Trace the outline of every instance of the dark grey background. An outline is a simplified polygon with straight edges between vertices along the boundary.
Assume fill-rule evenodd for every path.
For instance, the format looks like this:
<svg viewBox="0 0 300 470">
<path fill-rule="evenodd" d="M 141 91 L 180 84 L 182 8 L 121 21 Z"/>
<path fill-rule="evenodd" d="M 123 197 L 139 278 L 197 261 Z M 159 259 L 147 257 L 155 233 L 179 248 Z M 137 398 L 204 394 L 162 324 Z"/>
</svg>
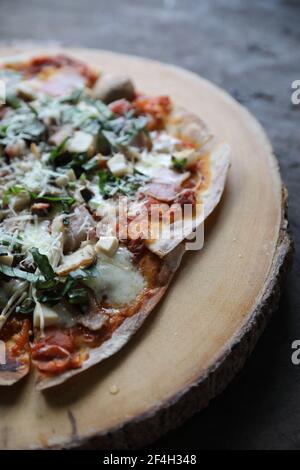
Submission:
<svg viewBox="0 0 300 470">
<path fill-rule="evenodd" d="M 289 193 L 289 214 L 296 250 L 300 248 L 299 228 L 300 224 L 299 188 L 300 172 L 300 108 L 291 104 L 291 82 L 300 78 L 300 5 L 299 1 L 269 0 L 118 0 L 57 0 L 53 1 L 31 0 L 0 0 L 0 41 L 8 42 L 14 39 L 26 42 L 40 40 L 60 43 L 64 45 L 95 47 L 144 56 L 179 65 L 198 73 L 224 88 L 253 112 L 266 129 L 273 143 Z M 222 395 L 213 401 L 205 411 L 191 419 L 179 429 L 168 434 L 154 445 L 164 448 L 188 449 L 192 447 L 200 449 L 281 449 L 300 448 L 300 368 L 291 364 L 291 344 L 294 339 L 300 339 L 300 264 L 297 253 L 293 269 L 289 277 L 280 306 L 245 368 Z"/>
</svg>

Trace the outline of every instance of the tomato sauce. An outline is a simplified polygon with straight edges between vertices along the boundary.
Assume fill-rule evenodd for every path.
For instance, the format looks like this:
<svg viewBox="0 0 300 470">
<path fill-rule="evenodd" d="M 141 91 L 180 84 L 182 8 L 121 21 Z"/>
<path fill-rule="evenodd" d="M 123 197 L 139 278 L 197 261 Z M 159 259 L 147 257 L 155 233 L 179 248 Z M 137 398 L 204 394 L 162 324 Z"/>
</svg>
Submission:
<svg viewBox="0 0 300 470">
<path fill-rule="evenodd" d="M 79 60 L 70 58 L 62 54 L 59 54 L 54 56 L 42 55 L 34 58 L 22 63 L 14 64 L 9 64 L 8 68 L 21 72 L 28 76 L 33 76 L 52 68 L 59 69 L 65 67 L 70 67 L 77 71 L 81 76 L 85 78 L 87 82 L 86 84 L 90 87 L 94 85 L 98 77 L 98 73 L 97 73 L 91 69 L 85 64 Z"/>
<path fill-rule="evenodd" d="M 161 262 L 156 256 L 148 251 L 142 258 L 139 263 L 140 269 L 147 282 L 148 288 L 142 293 L 134 304 L 125 307 L 117 313 L 112 314 L 107 323 L 99 330 L 93 331 L 79 324 L 69 328 L 60 328 L 53 326 L 45 328 L 45 336 L 36 337 L 31 347 L 32 358 L 39 371 L 43 373 L 52 375 L 59 374 L 68 370 L 80 368 L 89 355 L 89 349 L 98 347 L 110 338 L 115 330 L 128 318 L 139 312 L 145 302 L 151 295 L 151 289 L 157 286 L 158 273 L 159 273 Z M 111 307 L 104 302 L 103 307 L 107 308 Z"/>
</svg>

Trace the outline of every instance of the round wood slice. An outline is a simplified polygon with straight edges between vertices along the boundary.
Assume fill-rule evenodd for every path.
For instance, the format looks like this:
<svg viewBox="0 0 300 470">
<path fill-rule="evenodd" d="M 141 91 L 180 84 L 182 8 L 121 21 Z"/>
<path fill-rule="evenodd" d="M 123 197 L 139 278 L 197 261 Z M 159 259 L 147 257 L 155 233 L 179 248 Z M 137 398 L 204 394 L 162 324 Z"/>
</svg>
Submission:
<svg viewBox="0 0 300 470">
<path fill-rule="evenodd" d="M 0 389 L 0 448 L 64 448 L 81 446 L 98 448 L 117 447 L 137 447 L 149 442 L 205 406 L 216 394 L 220 393 L 242 366 L 255 344 L 277 302 L 282 278 L 290 261 L 291 243 L 287 233 L 287 222 L 285 210 L 285 194 L 270 143 L 258 122 L 241 106 L 223 91 L 207 81 L 189 72 L 149 60 L 94 50 L 64 50 L 112 74 L 127 74 L 134 78 L 138 89 L 151 94 L 168 94 L 179 104 L 202 117 L 218 138 L 228 141 L 232 148 L 232 164 L 221 204 L 206 224 L 204 249 L 199 252 L 188 252 L 164 299 L 128 345 L 112 358 L 75 377 L 71 382 L 44 393 L 34 390 L 34 374 L 13 387 Z M 15 51 L 5 49 L 1 54 L 10 54 Z"/>
</svg>

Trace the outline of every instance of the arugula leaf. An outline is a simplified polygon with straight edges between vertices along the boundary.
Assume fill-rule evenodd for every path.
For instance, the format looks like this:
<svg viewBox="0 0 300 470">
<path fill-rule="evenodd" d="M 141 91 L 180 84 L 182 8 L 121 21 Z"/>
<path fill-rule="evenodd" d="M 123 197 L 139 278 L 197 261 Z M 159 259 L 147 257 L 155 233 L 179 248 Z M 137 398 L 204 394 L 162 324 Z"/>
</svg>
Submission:
<svg viewBox="0 0 300 470">
<path fill-rule="evenodd" d="M 148 118 L 144 116 L 138 117 L 133 117 L 129 119 L 122 117 L 107 122 L 104 129 L 101 132 L 102 134 L 110 145 L 112 150 L 121 150 L 122 146 L 130 144 L 134 138 L 138 136 L 141 132 L 146 133 L 148 132 L 146 127 L 148 122 Z"/>
<path fill-rule="evenodd" d="M 37 294 L 38 301 L 41 303 L 44 303 L 50 305 L 54 305 L 61 301 L 62 300 L 62 296 L 54 291 L 49 291 L 43 292 L 45 291 L 39 291 Z"/>
<path fill-rule="evenodd" d="M 4 191 L 2 200 L 4 204 L 8 204 L 10 199 L 10 196 L 17 195 L 23 192 L 27 192 L 25 188 L 19 185 L 16 185 L 9 188 Z"/>
<path fill-rule="evenodd" d="M 9 188 L 4 191 L 2 200 L 4 204 L 8 204 L 11 196 L 15 196 L 20 194 L 23 193 L 28 193 L 32 200 L 33 199 L 37 199 L 38 197 L 35 193 L 20 185 L 16 185 Z"/>
<path fill-rule="evenodd" d="M 0 273 L 12 278 L 22 279 L 27 281 L 31 283 L 34 283 L 38 281 L 44 279 L 40 276 L 36 274 L 21 270 L 17 268 L 10 267 L 2 264 L 0 264 Z"/>
<path fill-rule="evenodd" d="M 67 294 L 69 303 L 72 304 L 87 304 L 89 299 L 88 298 L 88 293 L 86 289 L 84 288 L 73 288 L 75 289 L 71 289 Z"/>
<path fill-rule="evenodd" d="M 73 197 L 67 196 L 50 196 L 44 195 L 46 196 L 37 197 L 37 199 L 45 200 L 51 202 L 57 202 L 64 203 L 70 206 L 73 204 L 74 204 L 75 200 Z"/>
<path fill-rule="evenodd" d="M 135 169 L 133 175 L 129 175 L 124 178 L 120 179 L 119 184 L 119 190 L 125 195 L 129 196 L 135 194 L 136 191 L 144 184 L 149 180 L 149 177 L 143 174 L 136 170 Z"/>
<path fill-rule="evenodd" d="M 82 269 L 80 268 L 69 273 L 69 276 L 76 280 L 90 279 L 93 278 L 97 277 L 99 274 L 99 273 L 96 266 L 91 266 L 93 267 Z"/>
<path fill-rule="evenodd" d="M 80 305 L 88 303 L 88 290 L 78 283 L 82 280 L 92 278 L 99 274 L 95 267 L 87 269 L 79 269 L 72 272 L 65 278 L 55 276 L 54 278 L 36 284 L 38 299 L 41 303 L 45 303 L 51 305 L 55 305 L 63 299 L 71 304 L 76 304 Z"/>
<path fill-rule="evenodd" d="M 75 200 L 73 197 L 69 196 L 50 196 L 46 195 L 40 196 L 31 194 L 31 196 L 34 200 L 43 201 L 47 201 L 49 202 L 61 204 L 62 210 L 63 212 L 68 213 L 70 212 L 70 207 L 74 204 Z"/>
<path fill-rule="evenodd" d="M 95 169 L 99 167 L 99 160 L 97 156 L 95 156 L 82 165 L 82 168 L 86 171 L 90 171 Z"/>
<path fill-rule="evenodd" d="M 55 277 L 55 273 L 46 255 L 41 254 L 37 248 L 32 248 L 30 251 L 33 257 L 35 263 L 41 272 L 44 276 L 46 280 L 46 281 L 51 280 Z"/>
<path fill-rule="evenodd" d="M 172 165 L 175 170 L 180 171 L 184 171 L 186 167 L 187 162 L 187 158 L 177 158 L 173 156 L 172 157 Z"/>
<path fill-rule="evenodd" d="M 0 135 L 1 139 L 5 138 L 7 134 L 7 131 L 9 126 L 7 125 L 0 125 Z"/>
<path fill-rule="evenodd" d="M 52 150 L 50 154 L 50 160 L 53 161 L 62 154 L 65 148 L 66 143 L 69 139 L 71 137 L 67 136 L 58 146 L 53 149 Z"/>
<path fill-rule="evenodd" d="M 20 108 L 22 103 L 22 102 L 16 95 L 16 94 L 11 91 L 8 91 L 6 94 L 6 104 L 10 106 L 11 108 L 16 109 Z"/>
<path fill-rule="evenodd" d="M 59 281 L 57 281 L 59 280 L 54 278 L 48 280 L 38 281 L 36 284 L 36 288 L 40 290 L 50 290 L 54 289 L 57 285 Z"/>
<path fill-rule="evenodd" d="M 84 287 L 78 286 L 78 281 L 70 276 L 68 276 L 64 279 L 60 278 L 56 279 L 57 282 L 53 289 L 40 289 L 38 292 L 38 300 L 43 303 L 54 305 L 64 299 L 71 304 L 80 304 L 80 305 L 88 303 L 88 290 Z"/>
<path fill-rule="evenodd" d="M 136 171 L 131 175 L 120 178 L 115 176 L 111 173 L 102 169 L 98 174 L 99 178 L 99 189 L 101 194 L 105 197 L 111 197 L 119 192 L 127 196 L 133 195 L 149 178 L 145 175 L 143 175 L 137 171 Z"/>
<path fill-rule="evenodd" d="M 27 105 L 31 112 L 37 117 L 38 117 L 38 113 L 36 109 L 34 107 L 29 101 L 27 104 Z"/>
<path fill-rule="evenodd" d="M 2 247 L 1 246 L 0 251 L 2 248 L 10 246 L 11 249 L 15 252 L 20 251 L 22 247 L 22 240 L 19 235 L 13 240 L 15 240 L 12 246 L 11 245 L 11 237 L 8 236 L 7 240 L 6 237 L 3 233 L 2 235 L 3 239 L 0 239 L 0 245 L 2 245 Z"/>
<path fill-rule="evenodd" d="M 31 142 L 36 142 L 42 137 L 45 132 L 45 126 L 43 122 L 38 119 L 34 113 L 30 110 L 28 106 L 24 103 L 17 108 L 14 113 L 9 113 L 2 121 L 2 130 L 4 125 L 6 129 L 4 137 L 1 137 L 0 141 L 2 145 L 7 145 L 13 142 L 17 139 L 22 139 L 27 140 Z"/>
<path fill-rule="evenodd" d="M 101 101 L 99 100 L 93 100 L 93 102 L 92 103 L 103 117 L 106 120 L 108 120 L 115 116 L 114 115 L 110 108 Z"/>
<path fill-rule="evenodd" d="M 35 307 L 35 302 L 32 298 L 28 297 L 26 298 L 25 298 L 21 305 L 20 305 L 16 307 L 16 311 L 17 313 L 28 314 L 32 313 Z"/>
<path fill-rule="evenodd" d="M 117 193 L 119 188 L 118 185 L 118 180 L 120 180 L 116 177 L 110 172 L 103 170 L 102 170 L 98 173 L 99 179 L 99 189 L 101 194 L 105 197 L 111 197 Z"/>
<path fill-rule="evenodd" d="M 65 278 L 61 278 L 57 277 L 45 283 L 38 283 L 37 285 L 38 293 L 37 291 L 38 299 L 41 303 L 43 303 L 54 305 L 62 300 L 69 290 L 74 287 L 76 281 L 68 276 Z"/>
<path fill-rule="evenodd" d="M 42 135 L 45 131 L 45 127 L 43 123 L 37 119 L 33 113 L 32 114 L 32 115 L 28 120 L 22 130 L 20 137 L 25 138 L 23 139 L 31 141 L 35 141 L 39 140 Z"/>
<path fill-rule="evenodd" d="M 83 94 L 84 90 L 83 88 L 78 88 L 73 91 L 68 95 L 65 96 L 59 99 L 60 103 L 66 103 L 77 104 L 80 100 Z"/>
<path fill-rule="evenodd" d="M 72 278 L 72 277 L 68 275 L 62 282 L 64 283 L 64 286 L 62 290 L 62 295 L 66 295 L 70 289 L 74 287 L 76 284 L 76 280 Z"/>
<path fill-rule="evenodd" d="M 103 136 L 110 146 L 112 150 L 118 150 L 118 144 L 117 137 L 115 133 L 109 130 L 101 130 L 101 135 Z"/>
</svg>

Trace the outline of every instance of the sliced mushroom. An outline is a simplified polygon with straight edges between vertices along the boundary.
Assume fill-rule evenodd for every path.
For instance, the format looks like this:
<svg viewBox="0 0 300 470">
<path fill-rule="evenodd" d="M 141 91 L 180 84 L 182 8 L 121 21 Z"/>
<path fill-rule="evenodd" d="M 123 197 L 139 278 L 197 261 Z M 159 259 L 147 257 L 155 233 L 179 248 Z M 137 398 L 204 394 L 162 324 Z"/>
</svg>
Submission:
<svg viewBox="0 0 300 470">
<path fill-rule="evenodd" d="M 11 206 L 13 210 L 18 212 L 28 207 L 31 201 L 31 197 L 30 197 L 29 193 L 24 191 L 25 192 L 21 192 L 17 195 L 11 198 Z"/>
<path fill-rule="evenodd" d="M 72 254 L 68 255 L 63 258 L 63 263 L 57 268 L 56 273 L 60 276 L 64 276 L 73 271 L 77 269 L 86 267 L 91 265 L 95 261 L 96 255 L 95 250 L 93 245 L 89 244 L 84 246 Z"/>
<path fill-rule="evenodd" d="M 49 143 L 57 146 L 61 144 L 68 138 L 72 135 L 72 126 L 68 124 L 67 124 L 63 126 L 52 135 L 49 139 Z"/>
<path fill-rule="evenodd" d="M 1 255 L 0 256 L 0 264 L 3 264 L 7 266 L 12 266 L 14 257 L 13 256 L 12 254 L 3 254 Z"/>
<path fill-rule="evenodd" d="M 76 207 L 74 212 L 68 219 L 68 225 L 66 226 L 65 237 L 64 249 L 64 253 L 72 252 L 80 247 L 81 242 L 86 240 L 89 232 L 95 225 L 94 220 L 89 212 L 84 205 Z"/>
<path fill-rule="evenodd" d="M 66 144 L 66 146 L 67 150 L 71 153 L 76 153 L 93 152 L 95 144 L 95 140 L 94 136 L 86 132 L 80 131 L 76 131 Z"/>
<path fill-rule="evenodd" d="M 133 83 L 128 77 L 124 76 L 112 76 L 108 75 L 99 79 L 96 84 L 93 91 L 94 97 L 101 100 L 106 103 L 110 103 L 123 98 L 131 102 L 135 97 L 135 91 Z"/>
</svg>

